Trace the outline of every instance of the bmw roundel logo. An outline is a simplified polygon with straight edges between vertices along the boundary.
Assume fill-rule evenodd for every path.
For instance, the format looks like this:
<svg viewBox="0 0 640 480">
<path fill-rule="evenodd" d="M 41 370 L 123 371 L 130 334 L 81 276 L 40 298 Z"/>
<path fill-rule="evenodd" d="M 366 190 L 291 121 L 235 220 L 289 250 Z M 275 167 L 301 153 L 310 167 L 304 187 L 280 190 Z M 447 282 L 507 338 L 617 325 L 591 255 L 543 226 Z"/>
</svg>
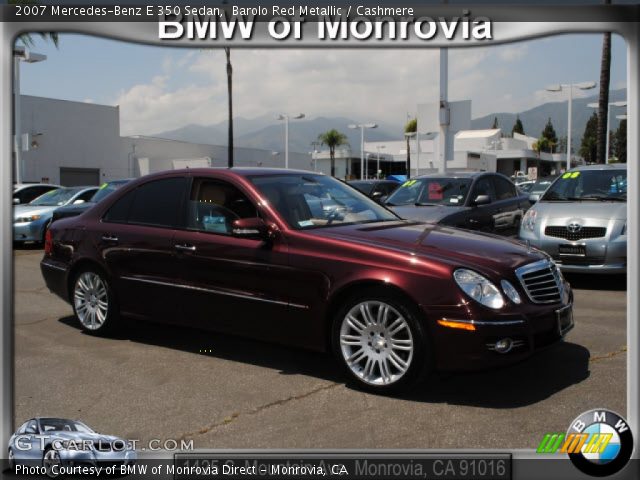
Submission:
<svg viewBox="0 0 640 480">
<path fill-rule="evenodd" d="M 594 409 L 582 414 L 573 421 L 566 433 L 576 439 L 576 448 L 568 449 L 570 461 L 582 472 L 592 476 L 602 477 L 611 475 L 619 471 L 629 462 L 633 449 L 633 437 L 629 426 L 624 418 L 612 411 L 603 409 Z"/>
</svg>

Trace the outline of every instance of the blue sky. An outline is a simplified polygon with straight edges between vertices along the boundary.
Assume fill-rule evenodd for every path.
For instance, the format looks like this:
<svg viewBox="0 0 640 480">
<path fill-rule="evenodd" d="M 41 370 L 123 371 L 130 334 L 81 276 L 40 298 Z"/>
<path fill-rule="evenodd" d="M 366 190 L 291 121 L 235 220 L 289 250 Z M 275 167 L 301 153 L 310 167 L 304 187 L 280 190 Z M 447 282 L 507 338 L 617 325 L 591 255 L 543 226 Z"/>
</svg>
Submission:
<svg viewBox="0 0 640 480">
<path fill-rule="evenodd" d="M 23 65 L 21 87 L 24 94 L 116 105 L 121 107 L 121 128 L 123 134 L 152 134 L 190 124 L 214 124 L 226 119 L 226 77 L 222 50 L 182 49 L 141 45 L 72 34 L 62 34 L 59 49 L 37 38 L 34 50 L 48 55 L 47 61 L 35 64 Z M 340 49 L 326 50 L 237 50 L 232 51 L 234 66 L 234 106 L 236 115 L 251 118 L 278 112 L 304 112 L 308 117 L 341 116 L 386 124 L 402 124 L 408 112 L 415 112 L 417 104 L 437 99 L 438 50 L 387 49 L 373 50 Z M 581 35 L 572 34 L 497 46 L 450 50 L 450 100 L 472 99 L 474 117 L 496 112 L 519 112 L 548 101 L 563 100 L 559 95 L 543 91 L 546 85 L 599 79 L 602 36 L 597 34 Z M 626 88 L 626 46 L 621 38 L 614 35 L 611 88 Z"/>
</svg>

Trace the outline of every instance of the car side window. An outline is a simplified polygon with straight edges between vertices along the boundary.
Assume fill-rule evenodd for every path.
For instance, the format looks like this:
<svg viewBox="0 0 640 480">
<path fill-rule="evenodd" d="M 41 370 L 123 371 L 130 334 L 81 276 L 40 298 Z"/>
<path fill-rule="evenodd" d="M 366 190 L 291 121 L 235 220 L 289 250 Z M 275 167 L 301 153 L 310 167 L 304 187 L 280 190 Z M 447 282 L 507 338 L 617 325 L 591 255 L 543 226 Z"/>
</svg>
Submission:
<svg viewBox="0 0 640 480">
<path fill-rule="evenodd" d="M 471 198 L 473 201 L 480 195 L 488 195 L 492 201 L 496 198 L 493 184 L 490 177 L 482 177 L 476 181 Z"/>
<path fill-rule="evenodd" d="M 87 191 L 83 193 L 76 198 L 76 200 L 82 200 L 86 202 L 90 200 L 93 196 L 95 194 L 96 190 L 87 190 Z"/>
<path fill-rule="evenodd" d="M 259 213 L 253 203 L 236 187 L 226 182 L 204 178 L 196 178 L 193 182 L 188 203 L 187 228 L 191 230 L 230 235 L 232 231 L 233 222 L 238 219 L 259 217 Z"/>
<path fill-rule="evenodd" d="M 495 190 L 497 200 L 504 200 L 512 198 L 516 196 L 515 186 L 507 180 L 496 175 L 493 179 Z"/>
<path fill-rule="evenodd" d="M 109 209 L 103 217 L 103 221 L 113 223 L 126 223 L 128 218 L 129 211 L 135 197 L 136 189 L 128 192 L 115 202 Z"/>
<path fill-rule="evenodd" d="M 132 191 L 128 192 L 114 203 L 103 218 L 105 222 L 134 224 L 163 227 L 175 227 L 179 224 L 187 181 L 187 177 L 172 177 L 151 181 L 143 184 Z"/>
</svg>

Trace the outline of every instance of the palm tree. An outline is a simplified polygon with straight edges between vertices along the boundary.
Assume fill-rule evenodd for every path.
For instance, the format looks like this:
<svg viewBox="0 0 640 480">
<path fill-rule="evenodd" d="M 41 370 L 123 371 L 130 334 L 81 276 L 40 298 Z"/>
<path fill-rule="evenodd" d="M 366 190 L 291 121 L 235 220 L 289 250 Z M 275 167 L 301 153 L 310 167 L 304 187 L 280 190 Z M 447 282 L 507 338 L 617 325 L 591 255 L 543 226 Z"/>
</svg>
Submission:
<svg viewBox="0 0 640 480">
<path fill-rule="evenodd" d="M 234 166 L 234 148 L 233 125 L 233 116 L 232 93 L 232 75 L 233 71 L 232 67 L 229 47 L 224 47 L 226 58 L 227 88 L 228 86 L 228 167 L 230 168 Z"/>
<path fill-rule="evenodd" d="M 45 40 L 51 40 L 54 45 L 58 48 L 59 42 L 58 32 L 36 32 L 40 37 Z M 35 45 L 35 41 L 30 33 L 24 33 L 19 35 L 19 40 L 27 47 L 32 47 Z M 10 5 L 34 5 L 38 3 L 32 0 L 9 0 L 8 3 Z"/>
<path fill-rule="evenodd" d="M 605 163 L 610 152 L 606 152 L 606 142 L 608 133 L 607 128 L 607 123 L 609 98 L 610 78 L 611 54 L 611 32 L 605 32 L 603 39 L 600 79 L 600 90 L 598 106 L 597 141 L 597 149 L 596 158 L 597 163 Z M 611 0 L 603 0 L 606 5 L 611 5 Z"/>
<path fill-rule="evenodd" d="M 346 135 L 334 129 L 332 129 L 323 133 L 318 136 L 318 140 L 321 145 L 326 145 L 329 149 L 330 154 L 331 170 L 331 176 L 335 176 L 335 150 L 337 146 L 348 145 L 348 139 Z"/>
<path fill-rule="evenodd" d="M 411 178 L 411 169 L 410 146 L 410 140 L 411 134 L 416 134 L 417 130 L 417 119 L 415 118 L 410 120 L 405 124 L 404 129 L 405 136 L 406 140 L 407 154 L 407 166 L 406 164 L 407 172 L 407 178 Z"/>
</svg>

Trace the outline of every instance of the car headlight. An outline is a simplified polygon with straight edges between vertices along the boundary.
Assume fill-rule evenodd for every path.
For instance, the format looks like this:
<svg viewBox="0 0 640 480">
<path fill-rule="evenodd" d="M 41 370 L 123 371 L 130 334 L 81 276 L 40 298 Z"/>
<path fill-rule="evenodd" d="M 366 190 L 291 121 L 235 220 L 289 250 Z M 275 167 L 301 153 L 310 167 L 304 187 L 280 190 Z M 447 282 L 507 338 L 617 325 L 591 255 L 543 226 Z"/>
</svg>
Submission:
<svg viewBox="0 0 640 480">
<path fill-rule="evenodd" d="M 511 301 L 515 304 L 521 304 L 522 300 L 519 294 L 515 288 L 509 281 L 505 280 L 501 280 L 501 286 L 503 291 Z"/>
<path fill-rule="evenodd" d="M 471 270 L 463 269 L 459 269 L 454 271 L 453 277 L 457 284 L 466 294 L 479 303 L 493 309 L 501 309 L 504 305 L 504 299 L 496 286 L 489 280 L 485 277 Z"/>
<path fill-rule="evenodd" d="M 522 228 L 529 231 L 533 232 L 535 228 L 535 224 L 537 219 L 537 211 L 533 209 L 529 209 L 525 214 L 522 221 Z"/>
<path fill-rule="evenodd" d="M 40 219 L 42 215 L 33 215 L 29 216 L 19 217 L 15 219 L 15 223 L 29 223 Z"/>
</svg>

